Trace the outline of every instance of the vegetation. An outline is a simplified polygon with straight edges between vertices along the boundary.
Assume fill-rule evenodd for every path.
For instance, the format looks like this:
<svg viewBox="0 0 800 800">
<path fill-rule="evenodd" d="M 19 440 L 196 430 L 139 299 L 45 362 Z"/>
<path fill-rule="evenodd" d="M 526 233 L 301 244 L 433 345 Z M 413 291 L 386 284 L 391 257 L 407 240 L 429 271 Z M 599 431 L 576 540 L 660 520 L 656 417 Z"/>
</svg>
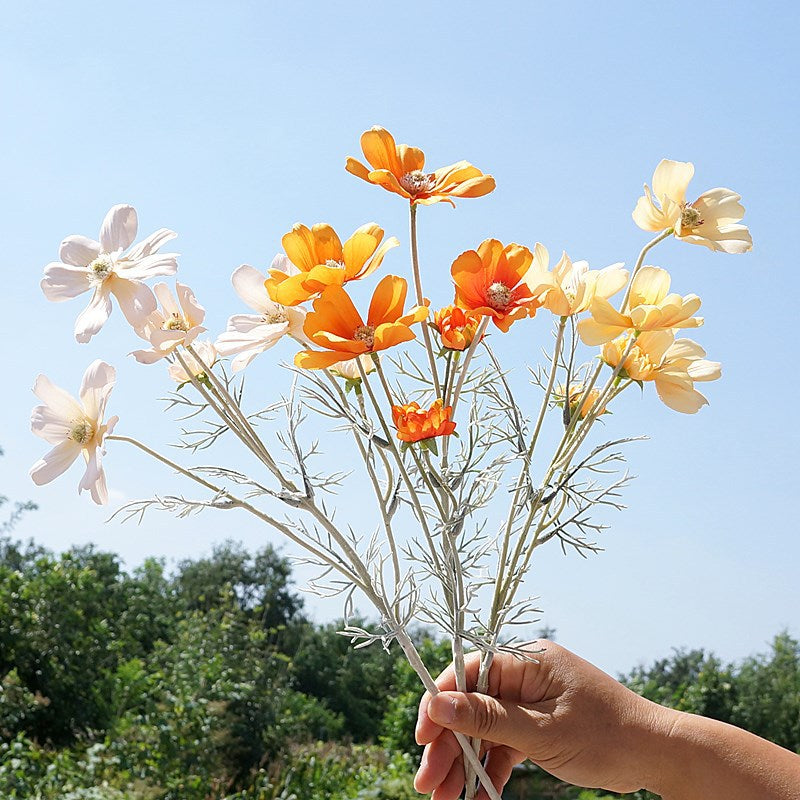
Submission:
<svg viewBox="0 0 800 800">
<path fill-rule="evenodd" d="M 416 797 L 411 783 L 418 750 L 412 739 L 419 691 L 416 677 L 399 654 L 374 647 L 354 650 L 334 625 L 314 626 L 303 614 L 302 600 L 292 588 L 289 562 L 269 546 L 252 555 L 232 543 L 217 548 L 210 557 L 181 563 L 171 575 L 159 560 L 150 560 L 128 573 L 116 556 L 87 547 L 56 554 L 6 538 L 0 540 L 0 798 L 88 800 L 335 800 L 349 798 L 400 800 Z M 730 666 L 704 651 L 684 651 L 623 677 L 629 686 L 658 702 L 730 721 L 800 752 L 800 643 L 780 633 L 769 652 Z M 567 787 L 534 768 L 520 772 L 505 794 L 511 798 L 595 798 L 603 795 Z M 431 671 L 438 672 L 450 659 L 448 646 L 418 634 L 419 648 Z"/>
</svg>

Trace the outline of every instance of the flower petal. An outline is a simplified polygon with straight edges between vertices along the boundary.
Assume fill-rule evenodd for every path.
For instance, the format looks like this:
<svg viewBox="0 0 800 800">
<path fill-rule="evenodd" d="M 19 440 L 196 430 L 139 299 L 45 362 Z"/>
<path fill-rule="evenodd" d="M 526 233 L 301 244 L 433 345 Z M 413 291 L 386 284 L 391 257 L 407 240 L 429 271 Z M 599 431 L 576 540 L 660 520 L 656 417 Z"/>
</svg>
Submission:
<svg viewBox="0 0 800 800">
<path fill-rule="evenodd" d="M 40 486 L 50 482 L 65 472 L 77 458 L 81 451 L 81 446 L 75 442 L 68 439 L 59 444 L 33 465 L 30 471 L 30 475 L 36 485 Z"/>
<path fill-rule="evenodd" d="M 91 286 L 88 273 L 85 267 L 72 266 L 57 262 L 52 262 L 45 267 L 44 276 L 40 284 L 45 297 L 52 302 L 61 302 L 79 295 L 89 290 Z"/>
<path fill-rule="evenodd" d="M 102 285 L 96 288 L 88 306 L 81 312 L 76 321 L 74 331 L 76 340 L 81 343 L 87 343 L 103 326 L 110 315 L 112 308 L 108 286 Z"/>
<path fill-rule="evenodd" d="M 100 232 L 100 243 L 103 252 L 110 253 L 120 250 L 124 250 L 130 246 L 135 238 L 138 227 L 138 218 L 135 210 L 131 205 L 121 204 L 111 208 L 103 221 Z"/>
<path fill-rule="evenodd" d="M 394 138 L 387 130 L 379 126 L 373 126 L 370 130 L 361 135 L 361 146 L 365 157 L 370 165 L 375 169 L 388 170 L 398 177 L 402 175 L 402 165 L 399 158 Z"/>
<path fill-rule="evenodd" d="M 131 248 L 127 255 L 127 259 L 138 260 L 150 256 L 160 249 L 163 245 L 177 237 L 177 233 L 171 230 L 162 227 Z"/>
<path fill-rule="evenodd" d="M 63 389 L 53 384 L 47 376 L 40 374 L 36 379 L 33 389 L 34 394 L 57 416 L 67 422 L 83 416 L 83 411 L 75 398 Z"/>
<path fill-rule="evenodd" d="M 83 377 L 79 395 L 87 416 L 97 424 L 102 420 L 105 412 L 105 406 L 109 395 L 115 384 L 116 374 L 114 367 L 101 360 L 97 359 L 91 363 L 85 372 Z"/>
<path fill-rule="evenodd" d="M 105 475 L 102 465 L 102 457 L 100 447 L 93 446 L 84 450 L 87 463 L 85 472 L 79 484 L 78 491 L 79 493 L 85 490 L 89 491 L 93 501 L 99 505 L 105 505 L 108 501 L 108 494 Z"/>
<path fill-rule="evenodd" d="M 80 235 L 73 235 L 65 238 L 62 242 L 59 249 L 59 257 L 61 261 L 72 266 L 85 267 L 97 258 L 101 251 L 101 246 L 99 242 Z"/>
<path fill-rule="evenodd" d="M 126 318 L 136 331 L 141 331 L 149 315 L 153 313 L 157 307 L 156 299 L 150 288 L 141 282 L 134 280 L 129 280 L 113 275 L 107 281 L 109 289 L 117 299 L 120 308 Z"/>
<path fill-rule="evenodd" d="M 640 305 L 657 305 L 664 299 L 669 291 L 671 280 L 670 275 L 666 270 L 652 266 L 643 266 L 634 277 L 632 284 L 628 307 L 633 308 Z"/>
<path fill-rule="evenodd" d="M 231 282 L 236 292 L 243 302 L 252 309 L 261 313 L 275 313 L 275 303 L 269 298 L 265 285 L 265 275 L 255 268 L 249 265 L 241 265 L 232 273 Z"/>
<path fill-rule="evenodd" d="M 692 163 L 675 161 L 663 158 L 654 171 L 652 184 L 654 193 L 659 200 L 665 196 L 674 202 L 680 204 L 685 202 L 688 185 L 694 174 L 694 167 Z"/>
<path fill-rule="evenodd" d="M 383 323 L 396 321 L 402 314 L 407 292 L 407 282 L 403 278 L 392 275 L 386 275 L 378 284 L 375 289 L 368 312 L 368 324 L 376 327 Z"/>
</svg>

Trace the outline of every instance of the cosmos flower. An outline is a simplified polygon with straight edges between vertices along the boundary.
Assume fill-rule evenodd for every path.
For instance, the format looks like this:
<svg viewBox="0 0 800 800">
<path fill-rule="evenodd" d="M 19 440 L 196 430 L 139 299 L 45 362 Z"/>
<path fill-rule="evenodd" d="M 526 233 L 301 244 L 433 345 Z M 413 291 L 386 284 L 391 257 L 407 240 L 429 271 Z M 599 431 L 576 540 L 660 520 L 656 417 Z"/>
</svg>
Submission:
<svg viewBox="0 0 800 800">
<path fill-rule="evenodd" d="M 357 229 L 343 245 L 332 227 L 324 223 L 314 225 L 310 228 L 298 223 L 281 240 L 291 265 L 288 269 L 270 268 L 270 275 L 265 284 L 271 299 L 284 306 L 293 306 L 305 301 L 330 285 L 339 285 L 366 277 L 378 269 L 388 251 L 400 243 L 395 237 L 391 237 L 381 244 L 384 232 L 376 223 L 369 223 Z"/>
<path fill-rule="evenodd" d="M 481 315 L 454 305 L 450 305 L 436 311 L 434 317 L 434 325 L 441 336 L 442 344 L 445 349 L 463 351 L 470 346 L 477 332 L 480 322 Z"/>
<path fill-rule="evenodd" d="M 414 339 L 415 335 L 410 326 L 427 318 L 428 308 L 422 305 L 411 308 L 407 314 L 403 313 L 407 290 L 407 282 L 401 277 L 387 275 L 377 285 L 370 304 L 366 321 L 362 318 L 344 289 L 337 286 L 328 287 L 313 304 L 314 310 L 307 315 L 303 330 L 314 344 L 326 351 L 305 350 L 295 355 L 296 366 L 310 369 L 325 368 L 339 361 L 351 360 L 365 353 L 373 353 Z"/>
<path fill-rule="evenodd" d="M 483 316 L 489 316 L 500 330 L 507 332 L 513 322 L 534 315 L 539 306 L 523 279 L 533 260 L 533 255 L 528 248 L 514 243 L 504 246 L 496 239 L 486 239 L 477 249 L 464 252 L 452 263 L 451 272 L 456 288 L 455 299 L 456 305 Z"/>
<path fill-rule="evenodd" d="M 115 382 L 116 374 L 114 368 L 100 360 L 95 360 L 87 369 L 83 377 L 78 400 L 62 389 L 56 386 L 44 375 L 37 376 L 33 391 L 44 404 L 34 408 L 31 419 L 32 432 L 56 446 L 31 468 L 30 476 L 37 485 L 48 483 L 66 471 L 81 454 L 85 457 L 86 469 L 77 491 L 87 490 L 96 504 L 105 504 L 109 501 L 105 475 L 102 464 L 104 438 L 111 434 L 118 419 L 115 415 L 103 424 L 106 403 Z"/>
<path fill-rule="evenodd" d="M 607 342 L 626 331 L 652 331 L 696 327 L 703 324 L 703 318 L 691 316 L 702 306 L 700 298 L 693 294 L 682 296 L 669 292 L 671 280 L 668 271 L 652 266 L 645 266 L 640 269 L 633 279 L 628 305 L 629 311 L 620 314 L 607 300 L 596 296 L 590 306 L 591 318 L 581 320 L 578 324 L 578 330 L 583 343 L 590 345 L 598 345 Z"/>
<path fill-rule="evenodd" d="M 549 262 L 549 253 L 543 245 L 537 243 L 534 248 L 533 263 L 523 279 L 538 303 L 560 317 L 570 316 L 587 310 L 595 297 L 607 299 L 615 294 L 628 282 L 628 271 L 622 268 L 622 263 L 617 263 L 599 270 L 590 270 L 587 261 L 572 261 L 565 252 L 552 270 L 548 270 Z"/>
<path fill-rule="evenodd" d="M 638 201 L 632 215 L 637 225 L 646 231 L 660 231 L 672 228 L 676 237 L 688 242 L 705 246 L 712 250 L 730 253 L 743 253 L 752 249 L 752 239 L 747 226 L 739 224 L 745 213 L 740 194 L 726 188 L 717 188 L 704 192 L 692 203 L 687 202 L 686 195 L 689 183 L 694 173 L 693 163 L 663 159 L 656 168 L 653 177 L 652 190 L 645 184 L 644 188 L 645 194 Z"/>
<path fill-rule="evenodd" d="M 238 314 L 229 318 L 226 331 L 217 338 L 215 345 L 217 352 L 224 356 L 236 355 L 232 362 L 233 373 L 240 371 L 250 364 L 256 356 L 272 347 L 286 334 L 305 344 L 309 343 L 302 329 L 307 311 L 299 307 L 285 307 L 270 299 L 265 284 L 265 276 L 252 266 L 242 265 L 234 271 L 231 280 L 236 292 L 244 303 L 254 310 L 257 314 Z M 287 270 L 290 265 L 286 255 L 277 255 L 271 264 L 270 271 Z"/>
<path fill-rule="evenodd" d="M 361 136 L 361 145 L 364 156 L 371 168 L 352 158 L 347 159 L 345 170 L 368 182 L 378 185 L 409 200 L 411 204 L 431 204 L 444 201 L 454 206 L 453 197 L 478 197 L 490 193 L 495 187 L 494 177 L 484 174 L 470 163 L 463 161 L 429 172 L 424 171 L 425 155 L 420 149 L 403 144 L 397 146 L 391 134 L 381 126 L 375 126 Z"/>
<path fill-rule="evenodd" d="M 392 406 L 392 416 L 394 424 L 397 429 L 397 438 L 404 442 L 418 442 L 436 437 L 449 435 L 454 432 L 456 425 L 451 419 L 452 406 L 443 407 L 443 400 L 438 398 L 428 410 L 422 409 L 415 401 L 409 404 Z"/>
<path fill-rule="evenodd" d="M 156 284 L 154 291 L 161 305 L 161 309 L 154 310 L 147 318 L 143 326 L 136 331 L 138 335 L 151 343 L 151 349 L 134 351 L 132 354 L 139 363 L 151 364 L 173 353 L 177 347 L 191 345 L 198 335 L 206 330 L 201 324 L 205 316 L 205 309 L 198 304 L 192 291 L 188 286 L 176 282 L 177 302 L 166 284 Z"/>
<path fill-rule="evenodd" d="M 179 361 L 168 365 L 168 374 L 175 382 L 181 385 L 188 382 L 195 378 L 203 382 L 206 377 L 206 371 L 211 368 L 217 359 L 217 353 L 213 344 L 209 341 L 196 341 L 192 344 L 192 348 L 200 358 L 199 362 L 191 352 L 185 352 L 182 357 L 188 368 L 188 372 Z"/>
<path fill-rule="evenodd" d="M 149 278 L 174 274 L 177 269 L 177 253 L 158 254 L 159 248 L 176 236 L 174 232 L 164 228 L 158 230 L 135 246 L 130 247 L 137 233 L 138 221 L 135 209 L 129 205 L 116 205 L 107 214 L 101 227 L 98 241 L 79 235 L 71 235 L 62 241 L 59 252 L 60 261 L 46 265 L 41 287 L 48 301 L 61 302 L 92 290 L 92 296 L 87 307 L 77 318 L 74 331 L 77 342 L 86 343 L 102 328 L 112 311 L 111 295 L 115 296 L 125 317 L 135 329 L 141 327 L 146 317 L 156 309 L 156 299 L 143 281 Z"/>
</svg>

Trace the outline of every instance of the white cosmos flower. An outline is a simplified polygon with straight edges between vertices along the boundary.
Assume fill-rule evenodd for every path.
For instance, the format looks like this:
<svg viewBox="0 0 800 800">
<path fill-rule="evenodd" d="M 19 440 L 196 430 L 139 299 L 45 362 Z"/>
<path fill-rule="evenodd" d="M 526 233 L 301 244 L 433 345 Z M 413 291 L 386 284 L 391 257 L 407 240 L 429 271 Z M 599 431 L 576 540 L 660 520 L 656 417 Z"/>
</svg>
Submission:
<svg viewBox="0 0 800 800">
<path fill-rule="evenodd" d="M 34 408 L 31 418 L 32 432 L 56 446 L 31 468 L 30 475 L 37 485 L 48 483 L 63 473 L 82 453 L 86 461 L 86 470 L 79 485 L 79 491 L 88 490 L 94 502 L 105 505 L 108 501 L 108 493 L 101 459 L 105 437 L 111 434 L 119 417 L 111 417 L 106 424 L 102 422 L 108 397 L 114 385 L 116 376 L 114 368 L 101 360 L 95 360 L 87 369 L 83 377 L 78 401 L 43 375 L 37 377 L 33 391 L 44 404 Z"/>
<path fill-rule="evenodd" d="M 139 363 L 151 364 L 169 355 L 180 345 L 189 346 L 198 335 L 206 330 L 201 324 L 205 316 L 205 309 L 198 304 L 192 290 L 183 284 L 176 282 L 177 302 L 166 284 L 155 284 L 154 291 L 161 305 L 161 309 L 153 311 L 146 319 L 143 325 L 135 331 L 142 338 L 150 342 L 152 349 L 134 351 L 132 354 Z"/>
<path fill-rule="evenodd" d="M 332 374 L 352 381 L 361 379 L 361 374 L 358 368 L 358 361 L 364 370 L 365 374 L 369 374 L 377 370 L 371 354 L 361 354 L 358 358 L 351 359 L 334 363 L 328 369 Z"/>
<path fill-rule="evenodd" d="M 89 305 L 78 317 L 75 326 L 75 338 L 82 343 L 88 342 L 102 327 L 111 313 L 111 293 L 115 296 L 127 320 L 136 328 L 157 306 L 151 290 L 141 281 L 151 277 L 171 275 L 177 271 L 177 253 L 158 254 L 158 249 L 178 234 L 162 227 L 137 245 L 130 247 L 137 233 L 138 221 L 135 209 L 129 205 L 116 205 L 107 214 L 101 227 L 98 241 L 79 235 L 71 235 L 62 241 L 59 252 L 60 261 L 46 265 L 41 287 L 48 300 L 58 302 L 70 299 L 88 291 L 93 292 Z"/>
<path fill-rule="evenodd" d="M 287 308 L 271 300 L 265 286 L 265 275 L 252 266 L 242 265 L 234 271 L 231 279 L 235 290 L 244 303 L 257 312 L 257 314 L 241 314 L 230 317 L 225 332 L 220 335 L 215 343 L 216 351 L 223 356 L 237 355 L 232 362 L 232 372 L 242 371 L 258 354 L 274 346 L 286 334 L 305 344 L 309 342 L 302 329 L 307 310 L 297 306 Z M 298 271 L 285 255 L 277 255 L 269 268 L 285 271 L 288 275 Z"/>
<path fill-rule="evenodd" d="M 209 341 L 195 341 L 192 346 L 193 351 L 197 353 L 200 362 L 189 352 L 184 352 L 182 356 L 186 364 L 188 371 L 178 362 L 169 365 L 168 370 L 169 375 L 176 383 L 183 384 L 189 382 L 194 378 L 202 376 L 213 366 L 217 358 L 217 352 L 213 344 Z"/>
</svg>

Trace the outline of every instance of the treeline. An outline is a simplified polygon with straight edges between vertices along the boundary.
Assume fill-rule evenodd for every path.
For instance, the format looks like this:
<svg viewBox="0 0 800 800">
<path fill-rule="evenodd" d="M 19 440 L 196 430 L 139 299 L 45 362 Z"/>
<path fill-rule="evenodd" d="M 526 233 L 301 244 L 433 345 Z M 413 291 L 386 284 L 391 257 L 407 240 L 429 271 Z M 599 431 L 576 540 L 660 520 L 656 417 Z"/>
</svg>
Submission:
<svg viewBox="0 0 800 800">
<path fill-rule="evenodd" d="M 406 800 L 417 797 L 411 784 L 418 751 L 412 739 L 420 684 L 395 647 L 388 653 L 377 645 L 355 651 L 334 625 L 313 625 L 304 614 L 301 599 L 292 586 L 289 562 L 269 546 L 252 555 L 232 543 L 218 548 L 207 558 L 182 562 L 170 573 L 155 559 L 128 573 L 115 555 L 83 547 L 60 553 L 0 538 L 0 797 L 51 800 L 292 800 Z M 771 653 L 728 666 L 701 651 L 684 652 L 624 677 L 631 687 L 659 702 L 730 721 L 800 752 L 800 644 L 783 633 L 775 639 Z M 507 791 L 508 798 L 592 797 L 533 770 L 521 773 Z M 418 634 L 418 645 L 431 671 L 437 673 L 449 660 L 449 646 Z"/>
</svg>

